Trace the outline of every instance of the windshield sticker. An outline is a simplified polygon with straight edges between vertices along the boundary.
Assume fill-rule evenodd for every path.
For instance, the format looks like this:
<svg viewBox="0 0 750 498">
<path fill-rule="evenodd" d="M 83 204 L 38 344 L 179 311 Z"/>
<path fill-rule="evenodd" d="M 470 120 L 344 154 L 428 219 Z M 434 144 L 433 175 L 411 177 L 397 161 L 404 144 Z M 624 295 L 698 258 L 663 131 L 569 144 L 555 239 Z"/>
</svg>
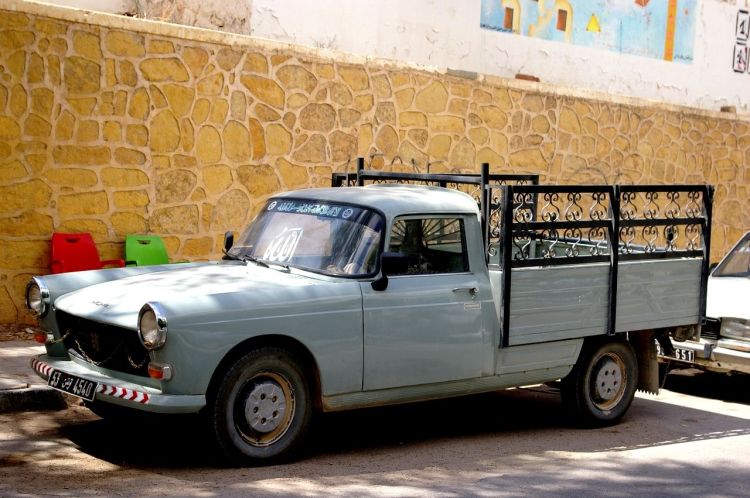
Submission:
<svg viewBox="0 0 750 498">
<path fill-rule="evenodd" d="M 298 244 L 303 234 L 303 228 L 291 228 L 283 231 L 275 237 L 273 239 L 265 251 L 261 259 L 274 262 L 287 262 L 294 254 Z"/>
<path fill-rule="evenodd" d="M 267 211 L 286 213 L 306 214 L 332 218 L 348 219 L 361 213 L 362 209 L 335 205 L 318 203 L 303 201 L 272 201 L 266 208 Z"/>
</svg>

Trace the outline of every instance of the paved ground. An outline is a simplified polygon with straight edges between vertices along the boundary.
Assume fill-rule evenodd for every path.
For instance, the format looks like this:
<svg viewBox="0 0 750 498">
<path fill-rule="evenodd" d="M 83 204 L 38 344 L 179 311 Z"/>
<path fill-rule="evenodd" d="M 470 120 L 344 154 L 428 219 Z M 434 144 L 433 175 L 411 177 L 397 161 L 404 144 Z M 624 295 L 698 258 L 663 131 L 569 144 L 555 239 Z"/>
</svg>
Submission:
<svg viewBox="0 0 750 498">
<path fill-rule="evenodd" d="M 56 408 L 64 406 L 63 395 L 47 387 L 44 381 L 35 374 L 29 365 L 32 357 L 44 352 L 44 346 L 29 340 L 14 340 L 10 341 L 0 341 L 0 413 L 47 408 Z"/>
<path fill-rule="evenodd" d="M 688 377 L 669 375 L 667 389 L 658 396 L 638 395 L 626 419 L 618 426 L 596 430 L 576 429 L 563 415 L 557 394 L 549 388 L 520 389 L 445 401 L 319 416 L 302 460 L 282 466 L 240 469 L 218 468 L 211 455 L 211 445 L 194 417 L 179 417 L 152 423 L 113 424 L 100 419 L 73 402 L 67 410 L 0 414 L 0 496 L 251 496 L 590 496 L 747 496 L 747 477 L 750 473 L 750 387 L 747 379 L 708 376 Z"/>
<path fill-rule="evenodd" d="M 0 389 L 6 389 L 4 390 L 26 388 L 33 386 L 42 386 L 46 383 L 36 375 L 29 367 L 29 360 L 33 356 L 44 352 L 44 346 L 31 341 L 16 340 L 12 341 L 0 342 Z"/>
</svg>

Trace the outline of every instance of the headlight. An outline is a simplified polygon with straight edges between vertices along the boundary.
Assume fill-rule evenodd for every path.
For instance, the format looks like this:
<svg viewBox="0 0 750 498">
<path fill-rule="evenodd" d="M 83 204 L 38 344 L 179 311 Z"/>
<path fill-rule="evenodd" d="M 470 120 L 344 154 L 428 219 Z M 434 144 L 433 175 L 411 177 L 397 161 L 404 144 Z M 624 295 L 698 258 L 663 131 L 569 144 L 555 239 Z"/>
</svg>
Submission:
<svg viewBox="0 0 750 498">
<path fill-rule="evenodd" d="M 50 294 L 48 288 L 44 285 L 43 280 L 37 277 L 33 277 L 27 285 L 25 295 L 27 308 L 39 318 L 44 317 L 47 313 L 49 309 Z"/>
<path fill-rule="evenodd" d="M 750 321 L 738 318 L 723 318 L 721 322 L 721 328 L 720 332 L 721 336 L 734 339 L 745 340 L 750 339 Z"/>
<path fill-rule="evenodd" d="M 158 303 L 150 302 L 144 305 L 139 312 L 138 323 L 138 332 L 139 338 L 146 349 L 151 350 L 159 349 L 165 344 L 167 336 L 167 322 L 165 314 L 162 307 Z"/>
</svg>

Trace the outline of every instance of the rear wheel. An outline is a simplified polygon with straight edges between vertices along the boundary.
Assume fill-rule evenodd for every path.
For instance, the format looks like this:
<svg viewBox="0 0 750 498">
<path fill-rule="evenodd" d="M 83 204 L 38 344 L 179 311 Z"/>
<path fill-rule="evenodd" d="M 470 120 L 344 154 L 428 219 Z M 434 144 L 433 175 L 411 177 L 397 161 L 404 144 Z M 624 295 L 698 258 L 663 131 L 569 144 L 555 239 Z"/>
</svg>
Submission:
<svg viewBox="0 0 750 498">
<path fill-rule="evenodd" d="M 304 374 L 295 358 L 284 350 L 275 348 L 261 348 L 243 355 L 231 365 L 220 382 L 215 395 L 209 406 L 210 425 L 222 453 L 231 463 L 237 465 L 270 463 L 289 458 L 298 450 L 309 425 L 312 411 L 309 390 Z"/>
<path fill-rule="evenodd" d="M 578 361 L 572 372 L 562 381 L 561 392 L 564 404 L 585 424 L 599 426 L 614 424 L 619 421 L 629 408 L 635 394 L 638 375 L 636 358 L 632 347 L 626 341 L 609 341 L 589 344 L 585 344 Z"/>
</svg>

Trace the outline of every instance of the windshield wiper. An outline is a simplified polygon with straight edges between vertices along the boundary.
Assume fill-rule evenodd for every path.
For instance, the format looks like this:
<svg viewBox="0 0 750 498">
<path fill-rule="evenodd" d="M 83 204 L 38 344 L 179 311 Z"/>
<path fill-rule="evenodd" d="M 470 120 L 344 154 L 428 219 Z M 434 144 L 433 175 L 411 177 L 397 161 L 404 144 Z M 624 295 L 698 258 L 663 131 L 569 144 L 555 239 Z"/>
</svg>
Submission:
<svg viewBox="0 0 750 498">
<path fill-rule="evenodd" d="M 224 250 L 222 260 L 230 260 L 243 261 L 243 258 L 240 257 L 236 255 L 230 254 L 229 252 L 225 251 Z"/>
<path fill-rule="evenodd" d="M 280 263 L 272 262 L 267 262 L 254 256 L 246 255 L 240 257 L 234 256 L 229 256 L 235 259 L 245 262 L 245 263 L 250 262 L 257 264 L 259 266 L 266 268 L 270 268 L 270 264 L 276 267 L 280 267 L 284 271 L 288 273 L 291 271 L 289 266 Z"/>
<path fill-rule="evenodd" d="M 291 271 L 289 266 L 284 264 L 273 262 L 271 262 L 272 265 L 280 267 L 282 270 L 288 273 Z"/>
<path fill-rule="evenodd" d="M 240 260 L 244 262 L 252 262 L 260 266 L 267 268 L 269 268 L 269 265 L 265 262 L 253 256 L 246 255 L 239 258 Z"/>
</svg>

